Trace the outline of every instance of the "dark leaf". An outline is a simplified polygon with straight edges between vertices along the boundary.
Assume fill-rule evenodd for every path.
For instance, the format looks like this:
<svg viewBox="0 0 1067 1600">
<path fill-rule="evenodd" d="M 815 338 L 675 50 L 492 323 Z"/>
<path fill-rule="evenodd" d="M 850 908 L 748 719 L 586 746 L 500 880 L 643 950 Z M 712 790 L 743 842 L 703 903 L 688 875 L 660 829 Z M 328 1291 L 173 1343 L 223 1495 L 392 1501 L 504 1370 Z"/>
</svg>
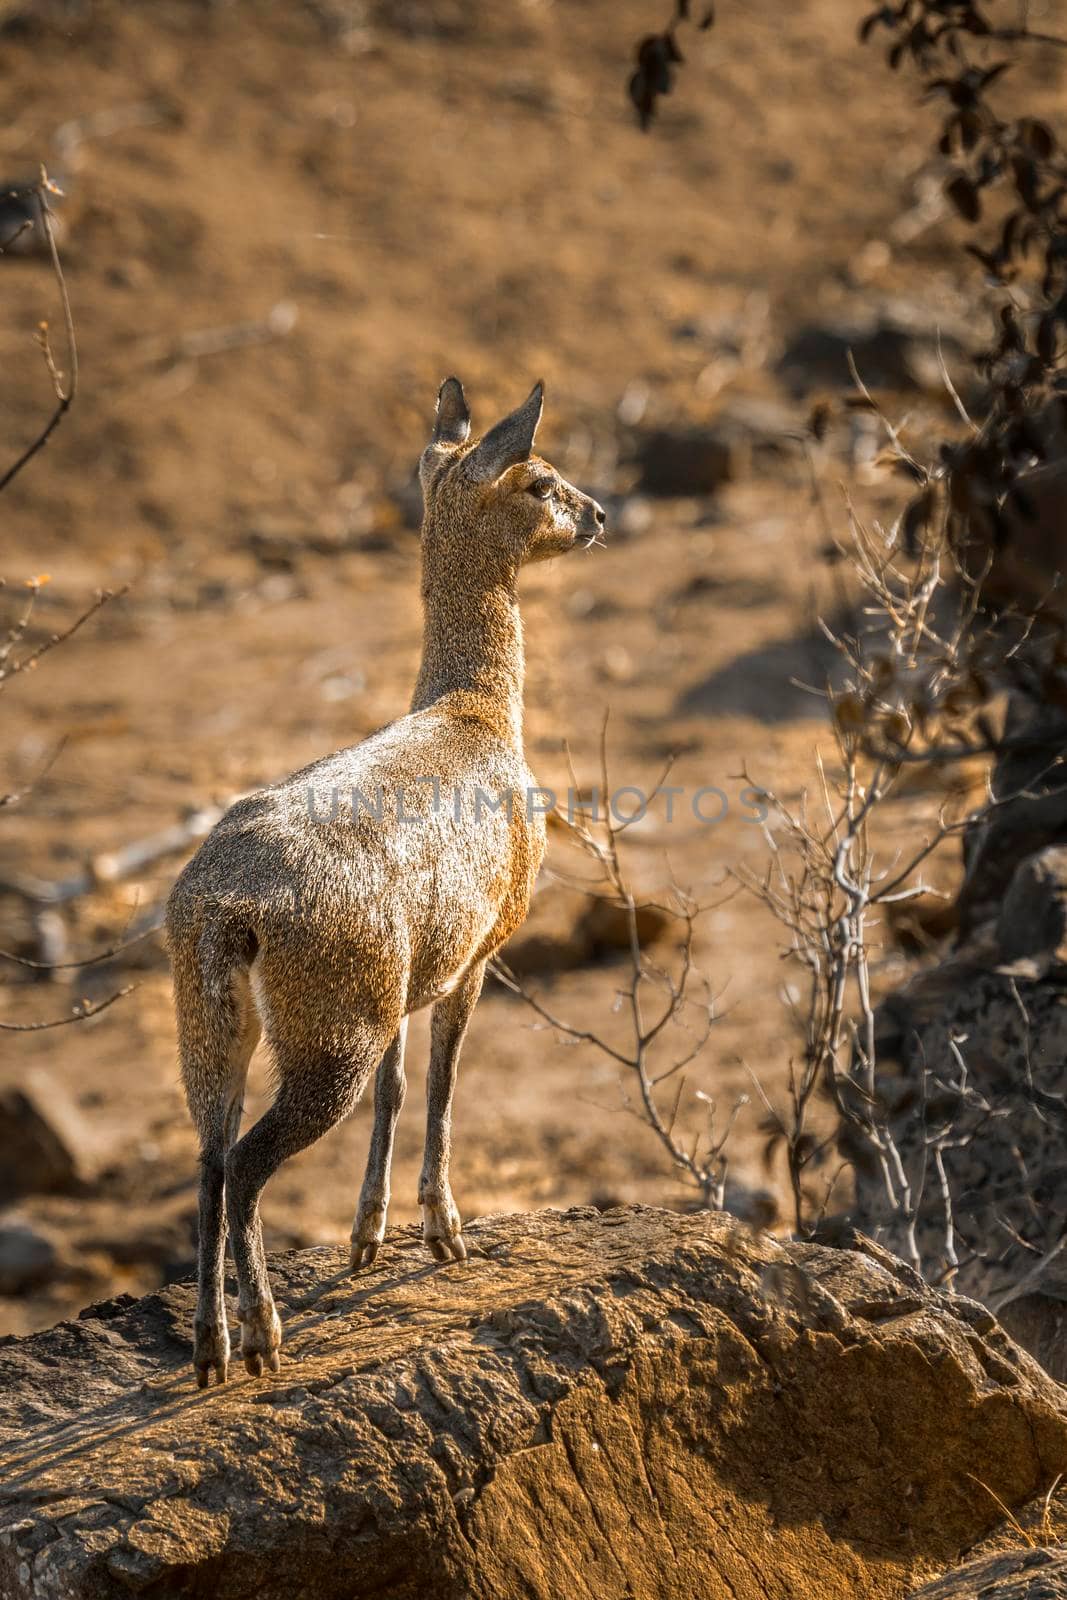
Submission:
<svg viewBox="0 0 1067 1600">
<path fill-rule="evenodd" d="M 672 64 L 671 45 L 667 35 L 647 36 L 638 46 L 638 68 L 647 81 L 648 89 L 654 100 L 656 96 L 669 93 L 672 85 Z M 635 93 L 631 85 L 631 97 Z"/>
<path fill-rule="evenodd" d="M 993 254 L 986 252 L 972 244 L 965 244 L 964 249 L 982 264 L 988 274 L 999 282 L 1005 281 L 1003 268 L 1000 262 Z"/>
<path fill-rule="evenodd" d="M 812 437 L 818 442 L 822 442 L 826 435 L 832 414 L 832 406 L 825 400 L 816 403 L 810 414 L 808 422 L 808 429 Z"/>
<path fill-rule="evenodd" d="M 981 203 L 978 190 L 973 182 L 964 173 L 959 172 L 946 183 L 945 190 L 946 195 L 962 218 L 971 223 L 978 221 L 981 215 Z"/>
<path fill-rule="evenodd" d="M 1010 303 L 1001 307 L 999 314 L 1002 331 L 1000 354 L 1004 354 L 1010 351 L 1020 351 L 1025 347 L 1022 333 L 1014 307 Z"/>
<path fill-rule="evenodd" d="M 959 115 L 959 128 L 961 140 L 964 149 L 968 151 L 973 150 L 976 145 L 982 129 L 981 120 L 974 111 L 966 110 Z"/>
<path fill-rule="evenodd" d="M 629 95 L 637 111 L 640 125 L 643 131 L 647 131 L 654 116 L 656 96 L 643 70 L 639 69 L 631 78 L 629 84 Z"/>
<path fill-rule="evenodd" d="M 1011 63 L 1007 61 L 1002 61 L 994 64 L 982 72 L 980 80 L 981 87 L 985 89 L 1011 67 Z"/>
<path fill-rule="evenodd" d="M 1000 511 L 994 508 L 987 515 L 991 533 L 992 543 L 995 550 L 1000 551 L 1004 549 L 1009 540 L 1011 530 L 1007 520 Z"/>
<path fill-rule="evenodd" d="M 1016 131 L 1019 139 L 1037 158 L 1047 160 L 1052 156 L 1056 147 L 1055 137 L 1048 124 L 1038 119 L 1024 118 L 1017 123 Z"/>
<path fill-rule="evenodd" d="M 1012 454 L 1028 462 L 1036 459 L 1040 461 L 1045 459 L 1047 453 L 1044 439 L 1035 421 L 1031 415 L 1026 414 L 1018 418 L 1010 424 L 1006 436 L 1006 446 Z"/>
<path fill-rule="evenodd" d="M 880 24 L 888 26 L 892 24 L 892 13 L 888 13 L 884 7 L 869 14 L 861 21 L 858 31 L 858 38 L 861 43 L 866 43 L 875 27 Z"/>
<path fill-rule="evenodd" d="M 1038 355 L 1045 366 L 1051 366 L 1055 363 L 1058 345 L 1056 323 L 1057 319 L 1055 311 L 1049 311 L 1042 316 L 1038 324 L 1036 339 L 1036 347 Z"/>
<path fill-rule="evenodd" d="M 1012 173 L 1016 189 L 1025 206 L 1032 212 L 1038 210 L 1038 175 L 1036 166 L 1032 159 L 1016 152 L 1011 159 Z"/>
<path fill-rule="evenodd" d="M 977 86 L 974 72 L 963 72 L 959 78 L 949 84 L 946 80 L 938 80 L 946 83 L 951 100 L 957 108 L 973 108 L 976 103 L 976 92 Z"/>
<path fill-rule="evenodd" d="M 982 152 L 974 176 L 974 180 L 979 187 L 986 187 L 1000 177 L 1003 167 L 1000 158 L 994 151 L 988 149 Z"/>
<path fill-rule="evenodd" d="M 819 1140 L 811 1133 L 803 1132 L 794 1137 L 792 1141 L 792 1159 L 796 1168 L 801 1168 L 813 1160 L 819 1149 Z"/>
<path fill-rule="evenodd" d="M 902 521 L 902 533 L 906 554 L 912 559 L 916 559 L 919 553 L 920 535 L 928 525 L 932 514 L 934 503 L 934 494 L 932 488 L 928 488 L 911 501 L 905 510 Z"/>
</svg>

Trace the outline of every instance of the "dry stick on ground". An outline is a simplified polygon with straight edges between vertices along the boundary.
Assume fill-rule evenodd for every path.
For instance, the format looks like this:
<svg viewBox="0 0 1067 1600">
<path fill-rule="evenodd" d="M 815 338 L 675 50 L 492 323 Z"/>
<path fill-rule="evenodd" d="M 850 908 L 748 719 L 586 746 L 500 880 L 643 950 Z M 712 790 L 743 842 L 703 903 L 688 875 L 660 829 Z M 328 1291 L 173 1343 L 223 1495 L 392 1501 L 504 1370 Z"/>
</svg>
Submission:
<svg viewBox="0 0 1067 1600">
<path fill-rule="evenodd" d="M 0 1031 L 23 1033 L 43 1031 L 87 1020 L 106 1010 L 112 1005 L 132 992 L 137 985 L 128 985 L 98 1002 L 81 1001 L 70 1016 L 29 1023 L 13 1023 L 0 1020 Z"/>
<path fill-rule="evenodd" d="M 53 230 L 47 195 L 59 192 L 42 165 L 35 190 L 41 228 L 45 238 L 61 302 L 67 350 L 67 373 L 65 382 L 57 367 L 49 339 L 47 322 L 42 322 L 38 331 L 38 342 L 54 389 L 56 405 L 46 424 L 0 478 L 0 492 L 4 491 L 48 441 L 75 399 L 78 385 L 78 355 L 72 311 Z M 48 579 L 36 577 L 28 582 L 29 596 L 23 609 L 0 644 L 0 692 L 18 675 L 32 671 L 47 653 L 67 641 L 89 618 L 116 596 L 110 591 L 101 591 L 90 605 L 65 629 L 52 634 L 24 655 L 14 654 L 29 629 L 38 593 Z M 82 1000 L 70 1016 L 26 1024 L 0 1021 L 0 1030 L 10 1032 L 34 1032 L 78 1022 L 98 1014 L 132 991 L 129 985 L 95 1003 Z M 14 804 L 23 797 L 25 791 L 0 795 L 0 808 Z"/>
<path fill-rule="evenodd" d="M 49 340 L 47 323 L 42 321 L 38 334 L 38 341 L 53 384 L 57 403 L 50 418 L 37 436 L 0 478 L 1 493 L 44 446 L 74 401 L 78 385 L 78 358 L 72 311 L 56 243 L 47 199 L 48 193 L 60 193 L 42 165 L 38 182 L 34 190 L 38 205 L 40 223 L 46 242 L 61 302 L 68 356 L 68 371 L 65 385 L 56 367 Z"/>
<path fill-rule="evenodd" d="M 748 1095 L 739 1096 L 721 1129 L 716 1126 L 716 1101 L 698 1089 L 695 1094 L 707 1107 L 705 1127 L 692 1143 L 684 1143 L 676 1128 L 685 1086 L 685 1072 L 706 1046 L 715 1020 L 716 998 L 694 968 L 693 951 L 696 923 L 706 909 L 675 886 L 672 900 L 655 906 L 675 920 L 680 938 L 676 972 L 653 963 L 641 945 L 639 904 L 621 856 L 620 839 L 637 815 L 620 819 L 612 813 L 606 746 L 607 717 L 601 735 L 601 790 L 605 810 L 580 811 L 566 824 L 575 843 L 597 869 L 594 880 L 580 880 L 581 888 L 622 911 L 625 921 L 630 978 L 618 992 L 614 1009 L 624 1008 L 629 1022 L 626 1043 L 616 1046 L 594 1029 L 578 1027 L 558 1016 L 499 959 L 491 967 L 498 981 L 568 1042 L 592 1045 L 620 1067 L 625 1109 L 650 1126 L 676 1168 L 697 1188 L 703 1207 L 722 1209 L 728 1169 L 727 1142 Z M 662 1064 L 658 1048 L 672 1027 L 691 1034 L 685 1050 Z M 628 1075 L 636 1081 L 641 1109 L 634 1106 L 624 1086 Z M 674 1083 L 668 1107 L 661 1105 L 663 1084 Z M 666 780 L 666 771 L 639 813 L 653 802 Z M 580 792 L 572 770 L 572 795 Z M 654 1003 L 655 1016 L 646 1014 Z"/>
<path fill-rule="evenodd" d="M 24 656 L 14 657 L 14 651 L 25 636 L 32 618 L 38 593 L 49 580 L 43 576 L 27 580 L 26 586 L 29 591 L 29 598 L 21 614 L 11 626 L 0 647 L 0 692 L 4 689 L 9 681 L 21 673 L 33 670 L 44 655 L 68 640 L 93 616 L 104 606 L 127 592 L 128 584 L 119 589 L 98 591 L 94 599 L 66 628 L 47 637 Z M 6 581 L 0 577 L 0 591 L 6 587 Z"/>
</svg>

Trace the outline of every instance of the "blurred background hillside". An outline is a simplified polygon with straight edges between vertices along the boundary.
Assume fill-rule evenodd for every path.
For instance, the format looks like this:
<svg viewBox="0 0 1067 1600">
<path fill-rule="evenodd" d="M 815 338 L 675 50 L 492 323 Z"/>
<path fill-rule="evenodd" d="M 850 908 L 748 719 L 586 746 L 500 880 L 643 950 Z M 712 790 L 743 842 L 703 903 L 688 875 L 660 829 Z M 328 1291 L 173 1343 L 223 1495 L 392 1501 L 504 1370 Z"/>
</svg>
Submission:
<svg viewBox="0 0 1067 1600">
<path fill-rule="evenodd" d="M 361 737 L 405 710 L 419 649 L 416 461 L 444 374 L 462 376 L 478 428 L 547 379 L 542 451 L 609 509 L 607 546 L 535 570 L 525 579 L 528 755 L 542 782 L 567 789 L 567 740 L 580 781 L 595 782 L 606 709 L 614 782 L 649 788 L 673 752 L 677 785 L 722 787 L 731 805 L 717 827 L 655 810 L 632 834 L 634 876 L 650 894 L 672 879 L 721 904 L 703 921 L 698 953 L 723 1013 L 688 1082 L 729 1105 L 755 1074 L 773 1096 L 795 1048 L 773 927 L 760 905 L 716 887 L 739 861 L 758 870 L 767 846 L 738 801 L 744 773 L 792 798 L 813 781 L 815 746 L 828 741 L 817 687 L 829 668 L 815 616 L 841 603 L 831 538 L 845 530 L 845 486 L 867 516 L 896 516 L 904 490 L 878 468 L 876 423 L 862 411 L 809 438 L 811 407 L 849 387 L 847 356 L 918 438 L 952 415 L 940 361 L 966 386 L 966 354 L 991 336 L 930 156 L 933 120 L 912 79 L 858 44 L 853 0 L 724 3 L 710 32 L 687 31 L 677 86 L 643 135 L 625 95 L 636 40 L 666 22 L 651 0 L 460 2 L 0 3 L 0 180 L 31 181 L 43 161 L 66 195 L 55 203 L 81 358 L 79 398 L 43 454 L 3 496 L 0 606 L 17 615 L 26 578 L 46 573 L 30 640 L 72 621 L 97 588 L 129 588 L 3 698 L 0 792 L 24 792 L 0 824 L 0 946 L 33 961 L 75 960 L 151 925 L 184 854 L 157 841 L 193 814 Z M 190 1270 L 195 1254 L 195 1143 L 179 1094 L 165 955 L 156 938 L 80 974 L 0 964 L 0 1017 L 29 1024 L 136 982 L 135 992 L 78 1026 L 0 1036 L 0 1135 L 10 1156 L 0 1224 L 0 1331 L 25 1331 L 101 1297 Z M 489 988 L 473 1023 L 457 1099 L 454 1186 L 464 1215 L 532 1206 L 687 1201 L 647 1128 L 624 1112 L 616 1068 L 593 1052 L 564 1048 L 513 998 Z M 583 931 L 581 899 L 547 877 L 514 960 L 564 1013 L 610 1027 L 619 971 L 610 933 Z M 0 440 L 13 458 L 47 416 L 52 394 L 33 331 L 60 318 L 48 260 L 34 251 L 0 257 Z M 368 1106 L 276 1176 L 263 1205 L 269 1247 L 347 1240 L 370 1122 Z M 417 1018 L 409 1050 L 411 1091 L 399 1134 L 393 1220 L 414 1220 L 427 1018 Z M 752 1107 L 738 1122 L 733 1171 L 746 1185 L 779 1190 Z M 1031 62 L 1039 102 L 1054 115 L 1064 102 L 1060 56 Z M 924 788 L 898 801 L 901 828 L 920 829 L 944 796 Z M 248 1114 L 268 1102 L 269 1076 L 257 1057 Z M 876 952 L 883 978 L 898 972 L 902 953 L 889 939 Z M 79 892 L 50 907 L 48 891 L 83 876 Z M 143 868 L 114 856 L 147 841 Z"/>
</svg>

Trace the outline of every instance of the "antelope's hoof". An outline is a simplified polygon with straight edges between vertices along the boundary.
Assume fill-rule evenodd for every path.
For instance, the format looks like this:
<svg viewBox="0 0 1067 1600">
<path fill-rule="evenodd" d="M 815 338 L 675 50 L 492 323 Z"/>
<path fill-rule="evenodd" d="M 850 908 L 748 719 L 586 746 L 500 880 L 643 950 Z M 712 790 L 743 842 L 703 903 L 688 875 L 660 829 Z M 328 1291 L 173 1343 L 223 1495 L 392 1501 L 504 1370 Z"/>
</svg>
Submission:
<svg viewBox="0 0 1067 1600">
<path fill-rule="evenodd" d="M 467 1257 L 467 1249 L 461 1233 L 445 1239 L 437 1237 L 427 1237 L 426 1242 L 435 1259 L 439 1262 L 444 1263 L 451 1261 L 465 1261 Z"/>
<path fill-rule="evenodd" d="M 241 1323 L 241 1352 L 246 1370 L 253 1378 L 262 1376 L 265 1365 L 272 1372 L 280 1371 L 281 1324 L 273 1304 L 269 1303 L 238 1313 Z"/>
<path fill-rule="evenodd" d="M 377 1258 L 380 1247 L 380 1241 L 374 1240 L 363 1243 L 353 1240 L 351 1247 L 350 1258 L 351 1269 L 356 1272 L 362 1268 L 371 1266 Z"/>
<path fill-rule="evenodd" d="M 350 1267 L 355 1271 L 373 1264 L 378 1254 L 385 1235 L 386 1221 L 386 1211 L 384 1206 L 374 1205 L 365 1210 L 361 1208 L 357 1213 L 351 1236 Z"/>
<path fill-rule="evenodd" d="M 230 1349 L 228 1330 L 225 1323 L 194 1323 L 194 1350 L 193 1361 L 198 1389 L 208 1388 L 212 1372 L 217 1385 L 225 1384 L 227 1378 Z"/>
<path fill-rule="evenodd" d="M 462 1236 L 460 1215 L 452 1202 L 440 1204 L 424 1201 L 424 1241 L 437 1262 L 462 1261 L 467 1260 L 467 1249 Z"/>
</svg>

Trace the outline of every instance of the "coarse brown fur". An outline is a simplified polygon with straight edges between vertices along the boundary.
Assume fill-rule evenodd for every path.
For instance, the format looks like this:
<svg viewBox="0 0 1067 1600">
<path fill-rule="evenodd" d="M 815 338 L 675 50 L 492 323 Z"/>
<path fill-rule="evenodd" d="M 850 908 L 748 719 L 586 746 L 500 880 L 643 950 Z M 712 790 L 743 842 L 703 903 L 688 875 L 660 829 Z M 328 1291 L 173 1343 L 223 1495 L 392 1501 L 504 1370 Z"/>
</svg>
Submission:
<svg viewBox="0 0 1067 1600">
<path fill-rule="evenodd" d="M 353 1108 L 376 1066 L 375 1117 L 368 1164 L 352 1232 L 352 1267 L 373 1262 L 385 1231 L 393 1134 L 404 1095 L 403 1048 L 408 1014 L 432 1004 L 425 1157 L 419 1192 L 426 1242 L 438 1260 L 465 1258 L 460 1219 L 449 1184 L 451 1102 L 462 1041 L 491 955 L 523 921 L 545 846 L 545 824 L 522 744 L 523 644 L 516 589 L 519 567 L 593 541 L 605 521 L 601 508 L 531 453 L 543 388 L 472 446 L 463 387 L 449 378 L 439 394 L 434 435 L 419 464 L 425 504 L 422 538 L 423 656 L 410 713 L 369 738 L 233 805 L 174 884 L 167 911 L 182 1077 L 201 1145 L 199 1293 L 193 1358 L 199 1385 L 225 1379 L 230 1355 L 222 1279 L 227 1222 L 237 1272 L 242 1356 L 250 1373 L 277 1368 L 281 1331 L 267 1275 L 258 1210 L 261 1188 L 284 1160 L 315 1141 Z M 262 1026 L 270 1044 L 278 1083 L 274 1104 L 238 1139 L 246 1072 Z"/>
</svg>

